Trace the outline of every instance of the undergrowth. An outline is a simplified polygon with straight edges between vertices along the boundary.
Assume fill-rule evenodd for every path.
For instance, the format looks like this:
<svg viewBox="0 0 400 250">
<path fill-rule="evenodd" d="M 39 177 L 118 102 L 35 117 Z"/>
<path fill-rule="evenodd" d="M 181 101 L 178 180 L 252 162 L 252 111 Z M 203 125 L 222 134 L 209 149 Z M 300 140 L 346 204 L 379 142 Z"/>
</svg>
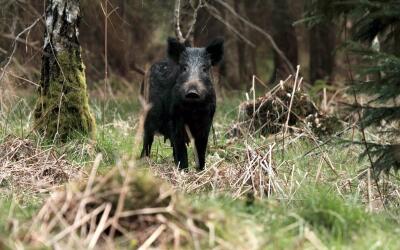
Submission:
<svg viewBox="0 0 400 250">
<path fill-rule="evenodd" d="M 247 146 L 260 153 L 267 152 L 268 146 L 276 143 L 272 152 L 275 182 L 281 185 L 283 192 L 273 192 L 260 200 L 258 193 L 249 191 L 240 196 L 233 196 L 233 190 L 218 191 L 210 180 L 208 188 L 190 189 L 185 182 L 197 176 L 193 168 L 187 174 L 173 173 L 178 183 L 172 183 L 176 190 L 184 192 L 194 208 L 203 211 L 211 211 L 218 220 L 215 229 L 216 235 L 240 249 L 397 249 L 399 229 L 399 193 L 400 181 L 393 177 L 380 182 L 382 189 L 370 188 L 375 183 L 367 181 L 365 169 L 369 166 L 367 161 L 359 161 L 358 156 L 362 149 L 358 147 L 346 147 L 334 139 L 324 145 L 298 133 L 286 140 L 284 150 L 280 138 L 276 136 L 258 136 L 239 138 L 230 138 L 228 131 L 237 118 L 238 106 L 245 96 L 233 95 L 219 103 L 214 124 L 214 133 L 210 136 L 207 166 L 214 166 L 215 170 L 222 169 L 235 169 L 245 164 L 247 157 L 244 153 Z M 18 99 L 13 107 L 1 112 L 0 129 L 0 143 L 4 142 L 9 134 L 30 139 L 45 147 L 51 147 L 70 161 L 89 173 L 96 155 L 102 154 L 103 158 L 99 167 L 99 174 L 104 175 L 126 155 L 138 157 L 140 148 L 135 138 L 139 119 L 140 106 L 135 98 L 109 101 L 95 100 L 90 104 L 97 121 L 97 136 L 94 140 L 78 135 L 68 143 L 58 144 L 51 141 L 45 141 L 38 135 L 31 131 L 33 99 L 29 97 Z M 49 193 L 29 195 L 17 191 L 7 192 L 0 179 L 0 190 L 4 190 L 0 198 L 0 236 L 6 244 L 9 237 L 18 237 L 17 228 L 27 227 L 32 217 L 40 208 Z M 163 138 L 158 137 L 153 144 L 151 159 L 140 161 L 140 167 L 153 169 L 160 175 L 165 171 L 173 171 L 172 150 L 168 142 L 164 143 Z M 194 165 L 193 150 L 189 149 L 189 165 Z M 348 138 L 352 136 L 350 131 L 342 136 Z"/>
</svg>

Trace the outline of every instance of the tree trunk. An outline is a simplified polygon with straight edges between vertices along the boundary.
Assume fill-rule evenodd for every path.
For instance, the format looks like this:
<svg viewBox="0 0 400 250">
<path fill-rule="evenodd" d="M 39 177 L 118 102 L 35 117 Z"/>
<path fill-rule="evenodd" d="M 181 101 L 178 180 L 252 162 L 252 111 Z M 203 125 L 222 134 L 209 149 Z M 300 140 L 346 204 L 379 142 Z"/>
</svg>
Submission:
<svg viewBox="0 0 400 250">
<path fill-rule="evenodd" d="M 251 76 L 249 72 L 250 72 L 248 65 L 248 55 L 247 57 L 248 52 L 247 47 L 245 42 L 238 38 L 237 38 L 236 42 L 238 59 L 237 64 L 239 75 L 239 82 L 240 86 L 245 86 L 246 90 L 248 90 L 251 86 Z M 241 15 L 245 14 L 243 1 L 237 0 L 235 0 L 234 5 L 235 11 Z M 239 22 L 237 25 L 238 30 L 241 31 L 246 37 L 246 26 Z"/>
<path fill-rule="evenodd" d="M 279 48 L 286 56 L 291 63 L 294 69 L 297 67 L 298 61 L 298 47 L 296 33 L 294 28 L 292 24 L 294 20 L 289 12 L 289 8 L 287 0 L 273 0 L 272 21 L 273 34 L 272 35 L 274 40 Z M 286 78 L 291 72 L 285 63 L 279 55 L 274 50 L 274 68 L 272 78 L 271 76 L 270 82 L 273 83 L 278 80 Z"/>
<path fill-rule="evenodd" d="M 75 134 L 73 133 L 94 136 L 95 128 L 95 121 L 89 109 L 84 66 L 81 56 L 81 50 L 78 38 L 78 28 L 80 20 L 80 0 L 47 0 L 46 9 L 46 29 L 44 39 L 44 52 L 42 58 L 42 62 L 41 77 L 39 91 L 39 98 L 35 110 L 35 128 L 47 137 L 65 140 Z"/>
<path fill-rule="evenodd" d="M 310 83 L 313 84 L 318 80 L 322 80 L 330 82 L 332 76 L 334 65 L 334 55 L 336 34 L 335 24 L 328 22 L 324 22 L 313 26 L 310 30 Z"/>
</svg>

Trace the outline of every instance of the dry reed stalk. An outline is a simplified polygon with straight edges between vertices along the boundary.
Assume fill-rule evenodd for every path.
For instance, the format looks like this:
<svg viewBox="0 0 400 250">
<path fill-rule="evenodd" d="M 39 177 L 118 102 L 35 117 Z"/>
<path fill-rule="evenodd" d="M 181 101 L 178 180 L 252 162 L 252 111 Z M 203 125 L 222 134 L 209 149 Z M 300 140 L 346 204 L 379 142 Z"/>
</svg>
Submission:
<svg viewBox="0 0 400 250">
<path fill-rule="evenodd" d="M 284 149 L 284 141 L 285 135 L 287 132 L 291 112 L 294 98 L 297 86 L 299 85 L 297 82 L 297 81 L 299 74 L 300 67 L 298 64 L 297 67 L 295 78 L 293 85 L 293 89 L 290 97 L 289 108 L 288 107 L 287 117 L 284 128 L 283 137 L 283 151 Z M 301 83 L 302 79 L 302 77 L 300 80 Z"/>
</svg>

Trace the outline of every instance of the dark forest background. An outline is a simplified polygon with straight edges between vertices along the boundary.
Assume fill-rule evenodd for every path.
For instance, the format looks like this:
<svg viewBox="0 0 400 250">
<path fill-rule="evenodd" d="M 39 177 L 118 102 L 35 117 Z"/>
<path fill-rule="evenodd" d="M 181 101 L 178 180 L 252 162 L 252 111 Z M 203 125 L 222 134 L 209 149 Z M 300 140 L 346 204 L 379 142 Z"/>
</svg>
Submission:
<svg viewBox="0 0 400 250">
<path fill-rule="evenodd" d="M 342 39 L 334 34 L 339 27 L 333 21 L 316 25 L 310 30 L 304 21 L 306 8 L 304 0 L 257 0 L 247 1 L 231 0 L 226 2 L 232 8 L 233 12 L 217 1 L 208 1 L 206 6 L 199 9 L 193 34 L 194 46 L 203 46 L 214 37 L 221 36 L 226 40 L 226 54 L 224 63 L 217 71 L 223 89 L 238 89 L 243 90 L 250 87 L 253 73 L 266 82 L 272 82 L 287 77 L 288 73 L 281 58 L 277 56 L 265 34 L 271 35 L 279 48 L 283 51 L 294 67 L 300 64 L 305 79 L 310 82 L 321 80 L 331 83 L 343 70 L 338 60 L 335 49 Z M 108 28 L 108 65 L 111 78 L 123 82 L 124 87 L 137 88 L 143 72 L 151 63 L 164 56 L 166 38 L 174 35 L 174 1 L 150 0 L 142 1 L 120 0 L 110 0 L 107 7 L 109 15 Z M 105 1 L 91 1 L 85 0 L 81 2 L 82 18 L 80 36 L 89 87 L 93 87 L 104 78 L 105 10 Z M 10 55 L 14 40 L 20 31 L 31 25 L 45 10 L 45 1 L 2 1 L 1 8 L 0 62 L 4 62 Z M 13 58 L 13 68 L 20 76 L 37 82 L 40 74 L 41 49 L 43 41 L 43 19 L 25 35 L 18 39 L 16 52 Z M 185 33 L 192 21 L 194 10 L 197 6 L 197 2 L 182 1 L 182 28 Z M 248 20 L 251 24 L 243 22 L 241 18 Z M 113 86 L 117 92 L 119 87 Z"/>
</svg>

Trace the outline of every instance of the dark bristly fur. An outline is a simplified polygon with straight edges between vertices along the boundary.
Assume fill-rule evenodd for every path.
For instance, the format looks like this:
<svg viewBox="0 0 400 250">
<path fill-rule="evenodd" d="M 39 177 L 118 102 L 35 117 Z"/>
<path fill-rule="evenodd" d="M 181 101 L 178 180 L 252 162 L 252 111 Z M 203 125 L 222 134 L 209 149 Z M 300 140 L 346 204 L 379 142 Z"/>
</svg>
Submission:
<svg viewBox="0 0 400 250">
<path fill-rule="evenodd" d="M 215 92 L 211 78 L 211 67 L 216 65 L 222 60 L 223 54 L 223 41 L 220 37 L 213 41 L 207 46 L 203 48 L 193 48 L 188 44 L 181 44 L 176 39 L 168 38 L 168 57 L 159 62 L 153 64 L 150 70 L 149 91 L 149 95 L 148 100 L 151 105 L 144 124 L 143 148 L 141 156 L 150 156 L 151 147 L 155 133 L 158 132 L 171 141 L 175 163 L 182 169 L 186 169 L 188 165 L 187 149 L 188 137 L 185 126 L 189 128 L 191 135 L 193 136 L 198 158 L 197 167 L 202 170 L 205 165 L 205 158 L 208 138 L 216 106 L 216 99 Z"/>
</svg>

